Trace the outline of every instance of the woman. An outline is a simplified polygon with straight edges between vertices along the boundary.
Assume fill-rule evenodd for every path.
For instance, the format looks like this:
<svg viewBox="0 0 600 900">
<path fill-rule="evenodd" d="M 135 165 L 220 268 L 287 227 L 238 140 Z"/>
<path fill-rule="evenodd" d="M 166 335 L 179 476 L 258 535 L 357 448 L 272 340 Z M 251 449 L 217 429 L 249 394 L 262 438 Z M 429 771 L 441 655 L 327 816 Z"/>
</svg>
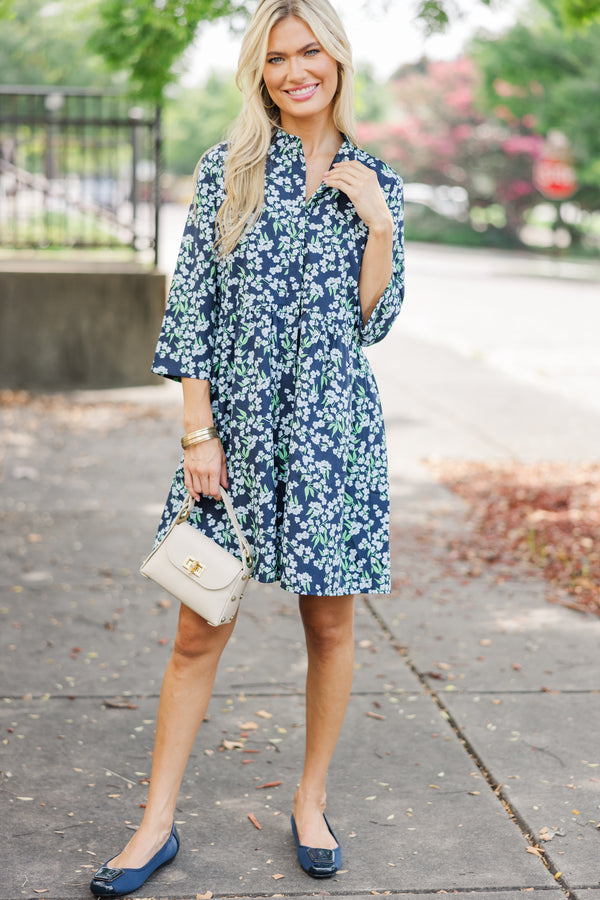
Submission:
<svg viewBox="0 0 600 900">
<path fill-rule="evenodd" d="M 161 538 L 188 491 L 197 500 L 197 526 L 235 554 L 238 546 L 220 497 L 220 485 L 229 489 L 240 521 L 256 555 L 255 579 L 298 593 L 308 652 L 305 764 L 293 806 L 292 827 L 301 867 L 313 877 L 331 877 L 341 865 L 341 849 L 324 815 L 326 776 L 349 698 L 353 669 L 353 594 L 389 592 L 388 486 L 384 428 L 376 386 L 361 346 L 383 339 L 398 313 L 403 297 L 402 183 L 389 167 L 357 148 L 354 137 L 351 52 L 341 22 L 327 0 L 261 0 L 244 39 L 237 77 L 245 102 L 228 141 L 207 152 L 199 164 L 195 199 L 187 223 L 153 368 L 154 372 L 182 381 L 186 434 L 215 426 L 219 434 L 189 447 L 175 476 L 157 537 Z M 162 686 L 148 802 L 142 823 L 125 849 L 93 877 L 92 892 L 112 896 L 136 890 L 155 869 L 174 858 L 180 844 L 173 822 L 176 799 L 190 750 L 209 703 L 217 665 L 235 622 L 214 628 L 182 605 L 173 652 Z"/>
</svg>

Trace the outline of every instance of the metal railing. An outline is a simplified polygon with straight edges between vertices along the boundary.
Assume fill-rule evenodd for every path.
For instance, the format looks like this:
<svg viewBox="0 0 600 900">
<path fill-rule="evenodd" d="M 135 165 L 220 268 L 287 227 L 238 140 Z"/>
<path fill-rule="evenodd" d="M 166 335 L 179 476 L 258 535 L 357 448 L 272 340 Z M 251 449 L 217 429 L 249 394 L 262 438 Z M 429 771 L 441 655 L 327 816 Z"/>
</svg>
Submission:
<svg viewBox="0 0 600 900">
<path fill-rule="evenodd" d="M 158 259 L 161 143 L 160 110 L 136 105 L 122 96 L 83 89 L 0 86 L 0 246 L 10 248 L 131 248 L 134 252 L 153 251 L 155 265 Z"/>
</svg>

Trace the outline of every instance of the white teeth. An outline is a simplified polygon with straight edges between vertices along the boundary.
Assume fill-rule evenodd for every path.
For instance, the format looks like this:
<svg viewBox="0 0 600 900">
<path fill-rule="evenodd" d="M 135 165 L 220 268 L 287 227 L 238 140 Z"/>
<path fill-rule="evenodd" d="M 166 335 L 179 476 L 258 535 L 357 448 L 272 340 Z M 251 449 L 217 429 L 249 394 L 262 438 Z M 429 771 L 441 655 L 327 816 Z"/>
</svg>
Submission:
<svg viewBox="0 0 600 900">
<path fill-rule="evenodd" d="M 309 93 L 315 89 L 317 85 L 311 85 L 304 88 L 292 90 L 287 91 L 292 95 L 300 95 L 304 94 Z"/>
</svg>

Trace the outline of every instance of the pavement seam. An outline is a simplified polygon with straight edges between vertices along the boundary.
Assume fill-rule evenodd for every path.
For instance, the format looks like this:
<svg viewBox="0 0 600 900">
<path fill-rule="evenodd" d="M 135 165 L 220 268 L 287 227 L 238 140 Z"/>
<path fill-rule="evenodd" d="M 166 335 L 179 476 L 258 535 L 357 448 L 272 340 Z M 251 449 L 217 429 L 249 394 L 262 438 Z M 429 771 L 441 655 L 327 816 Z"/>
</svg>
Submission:
<svg viewBox="0 0 600 900">
<path fill-rule="evenodd" d="M 108 698 L 109 694 L 54 694 L 50 695 L 46 693 L 29 695 L 25 698 L 21 695 L 14 695 L 4 694 L 0 699 L 7 703 L 12 703 L 40 701 L 44 702 L 60 700 L 70 701 L 97 700 L 103 702 Z M 430 691 L 421 691 L 398 689 L 396 690 L 366 691 L 352 691 L 352 697 L 378 697 L 391 695 L 396 696 L 422 696 L 430 693 Z M 305 689 L 290 690 L 276 690 L 271 692 L 237 691 L 236 693 L 246 698 L 277 697 L 305 697 Z M 135 700 L 139 701 L 159 699 L 161 693 L 141 693 L 137 694 L 129 693 L 125 695 L 110 695 L 120 697 L 124 700 Z M 233 691 L 215 691 L 211 694 L 211 698 L 225 699 L 231 697 Z"/>
<path fill-rule="evenodd" d="M 527 892 L 531 894 L 539 892 L 552 892 L 559 889 L 551 886 L 536 886 L 525 889 L 521 887 L 477 888 L 420 889 L 384 890 L 379 891 L 373 890 L 339 891 L 335 890 L 307 892 L 303 891 L 289 891 L 284 894 L 263 892 L 251 893 L 211 893 L 212 900 L 264 900 L 271 900 L 271 898 L 308 898 L 324 896 L 342 898 L 373 896 L 424 896 L 442 893 L 461 895 L 484 893 L 492 895 L 510 892 Z M 39 900 L 39 896 L 32 896 L 21 895 L 17 897 L 4 898 L 4 900 Z M 196 893 L 178 898 L 178 900 L 196 900 Z M 152 898 L 160 895 L 153 893 Z"/>
<path fill-rule="evenodd" d="M 527 888 L 510 886 L 502 887 L 482 887 L 460 888 L 450 887 L 446 889 L 442 888 L 410 888 L 377 890 L 373 889 L 368 891 L 362 890 L 315 892 L 308 895 L 303 892 L 287 892 L 283 895 L 261 894 L 224 895 L 222 900 L 226 900 L 227 897 L 240 897 L 257 898 L 278 896 L 291 897 L 324 896 L 341 897 L 362 897 L 366 894 L 376 896 L 423 896 L 437 894 L 444 892 L 455 894 L 485 893 L 494 894 L 521 892 L 527 891 L 531 893 L 540 891 L 553 892 L 560 890 L 560 888 L 551 886 L 536 886 Z M 219 899 L 213 895 L 213 900 Z"/>
<path fill-rule="evenodd" d="M 408 667 L 422 685 L 454 732 L 456 736 L 479 770 L 481 774 L 508 814 L 530 846 L 539 853 L 539 859 L 553 876 L 557 885 L 561 887 L 570 900 L 577 900 L 577 896 L 560 871 L 546 855 L 544 849 L 536 841 L 527 822 L 513 806 L 503 789 L 503 785 L 495 780 L 472 744 L 438 693 L 427 683 L 426 678 L 408 654 L 408 649 L 399 643 L 386 623 L 372 604 L 370 598 L 364 594 L 362 599 L 382 632 L 386 635 L 391 644 L 398 652 Z"/>
<path fill-rule="evenodd" d="M 453 693 L 465 696 L 520 696 L 537 695 L 541 693 L 555 695 L 591 695 L 600 693 L 599 689 L 559 689 L 543 692 L 538 689 L 509 691 L 503 690 L 480 690 L 460 689 Z M 0 699 L 6 703 L 59 700 L 106 700 L 107 694 L 46 694 L 34 694 L 25 698 L 21 695 L 4 694 Z M 424 675 L 419 681 L 427 686 L 421 691 L 408 689 L 401 689 L 374 691 L 352 691 L 352 697 L 387 696 L 391 694 L 395 696 L 430 696 L 434 690 L 423 680 L 428 677 Z M 247 698 L 275 697 L 282 696 L 305 696 L 305 689 L 293 689 L 285 690 L 267 691 L 243 691 L 243 696 Z M 141 693 L 123 695 L 123 699 L 130 700 L 154 700 L 159 699 L 161 693 Z M 215 698 L 227 698 L 231 697 L 231 691 L 214 691 L 211 696 Z M 398 644 L 397 649 L 404 659 L 408 659 L 405 654 L 406 648 Z"/>
</svg>

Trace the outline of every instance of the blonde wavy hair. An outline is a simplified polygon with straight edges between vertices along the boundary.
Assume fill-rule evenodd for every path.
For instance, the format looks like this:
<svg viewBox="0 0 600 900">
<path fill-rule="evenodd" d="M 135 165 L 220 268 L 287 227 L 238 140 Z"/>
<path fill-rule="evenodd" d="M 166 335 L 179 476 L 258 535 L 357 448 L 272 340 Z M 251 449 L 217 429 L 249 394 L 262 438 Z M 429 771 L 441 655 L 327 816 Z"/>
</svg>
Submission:
<svg viewBox="0 0 600 900">
<path fill-rule="evenodd" d="M 338 63 L 338 86 L 333 103 L 333 118 L 336 128 L 356 144 L 354 109 L 354 73 L 351 48 L 341 20 L 328 0 L 261 0 L 253 16 L 243 41 L 239 59 L 236 83 L 243 96 L 242 110 L 230 128 L 225 173 L 225 199 L 218 212 L 216 220 L 217 234 L 216 246 L 220 257 L 233 251 L 246 231 L 252 228 L 260 217 L 264 203 L 264 179 L 267 154 L 275 129 L 281 126 L 280 112 L 269 96 L 263 77 L 270 31 L 276 23 L 293 15 L 307 24 L 322 47 Z"/>
</svg>

